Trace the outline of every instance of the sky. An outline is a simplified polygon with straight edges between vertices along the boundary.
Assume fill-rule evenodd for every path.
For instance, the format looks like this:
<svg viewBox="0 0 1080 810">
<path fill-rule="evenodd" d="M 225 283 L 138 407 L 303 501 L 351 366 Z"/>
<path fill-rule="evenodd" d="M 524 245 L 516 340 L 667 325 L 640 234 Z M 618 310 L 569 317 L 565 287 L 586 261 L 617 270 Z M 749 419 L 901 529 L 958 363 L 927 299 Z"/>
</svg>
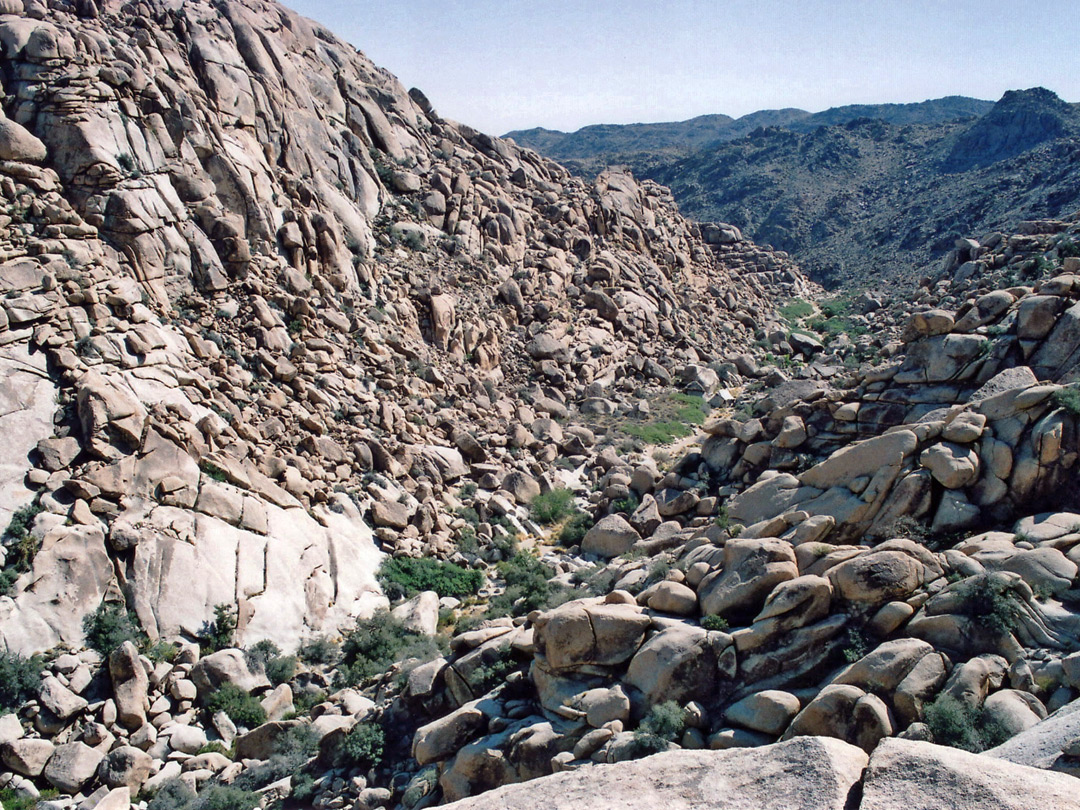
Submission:
<svg viewBox="0 0 1080 810">
<path fill-rule="evenodd" d="M 405 86 L 423 89 L 439 114 L 495 135 L 538 126 L 570 132 L 588 124 L 675 121 L 716 112 L 736 117 L 762 109 L 797 107 L 813 112 L 845 104 L 914 102 L 956 94 L 996 101 L 1007 90 L 1044 85 L 1071 103 L 1080 101 L 1080 18 L 1075 0 L 663 0 L 286 0 L 284 4 L 322 23 L 398 77 Z"/>
</svg>

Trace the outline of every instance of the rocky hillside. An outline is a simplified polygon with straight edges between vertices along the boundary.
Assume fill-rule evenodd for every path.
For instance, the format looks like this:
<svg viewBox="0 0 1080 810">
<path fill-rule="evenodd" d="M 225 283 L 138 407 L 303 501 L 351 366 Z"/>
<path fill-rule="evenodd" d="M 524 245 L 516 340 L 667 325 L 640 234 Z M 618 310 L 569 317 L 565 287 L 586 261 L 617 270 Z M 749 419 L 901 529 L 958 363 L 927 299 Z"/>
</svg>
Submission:
<svg viewBox="0 0 1080 810">
<path fill-rule="evenodd" d="M 826 285 L 869 288 L 899 281 L 910 284 L 932 272 L 958 236 L 1013 229 L 1020 221 L 1065 216 L 1080 206 L 1080 175 L 1077 170 L 1080 141 L 1080 112 L 1048 91 L 1039 88 L 1008 93 L 988 110 L 961 106 L 953 118 L 891 114 L 874 106 L 848 118 L 831 112 L 818 114 L 820 125 L 808 130 L 804 121 L 781 121 L 742 133 L 740 138 L 697 148 L 683 159 L 671 159 L 671 151 L 594 158 L 593 169 L 612 162 L 626 163 L 638 174 L 671 186 L 681 211 L 693 219 L 727 221 L 755 240 L 789 252 L 814 279 Z"/>
<path fill-rule="evenodd" d="M 3 518 L 31 502 L 40 510 L 32 531 L 44 541 L 32 565 L 23 560 L 0 623 L 0 639 L 24 653 L 82 639 L 81 617 L 102 602 L 125 599 L 151 637 L 196 633 L 221 602 L 240 606 L 242 638 L 294 646 L 307 634 L 337 629 L 379 603 L 373 576 L 381 550 L 446 555 L 454 549 L 449 487 L 472 474 L 536 476 L 530 424 L 539 416 L 564 416 L 586 398 L 619 412 L 619 400 L 647 386 L 668 387 L 688 363 L 708 363 L 719 347 L 747 345 L 777 295 L 806 287 L 789 260 L 746 243 L 720 262 L 694 226 L 679 218 L 665 189 L 613 173 L 587 185 L 534 154 L 439 118 L 420 92 L 410 93 L 323 29 L 274 5 L 166 3 L 38 7 L 3 19 L 5 248 L 3 317 L 8 436 Z M 594 442 L 587 434 L 554 453 L 575 458 Z"/>
<path fill-rule="evenodd" d="M 1066 781 L 1076 770 L 1080 685 L 1080 495 L 1074 487 L 1080 396 L 1080 219 L 1024 221 L 1013 231 L 960 240 L 917 294 L 825 300 L 786 254 L 757 246 L 732 226 L 683 220 L 667 188 L 611 170 L 589 184 L 533 152 L 450 121 L 323 28 L 265 0 L 119 2 L 0 0 L 0 196 L 0 427 L 7 442 L 0 469 L 0 803 L 9 810 L 251 810 L 255 807 L 420 808 L 453 801 L 504 802 L 512 784 L 552 776 L 550 796 L 571 807 L 594 780 L 633 807 L 669 769 L 717 769 L 682 792 L 708 800 L 736 774 L 776 773 L 778 782 L 741 779 L 746 806 L 791 806 L 790 772 L 818 781 L 837 806 L 944 805 L 934 785 L 962 783 L 997 806 L 1068 805 Z"/>
</svg>

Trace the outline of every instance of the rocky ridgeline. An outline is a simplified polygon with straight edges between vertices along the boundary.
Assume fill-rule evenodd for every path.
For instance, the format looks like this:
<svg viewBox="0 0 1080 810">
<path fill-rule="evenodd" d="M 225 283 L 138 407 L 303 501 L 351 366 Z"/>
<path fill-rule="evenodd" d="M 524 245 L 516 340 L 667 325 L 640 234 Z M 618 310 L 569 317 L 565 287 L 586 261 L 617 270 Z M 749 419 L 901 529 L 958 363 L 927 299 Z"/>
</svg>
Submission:
<svg viewBox="0 0 1080 810">
<path fill-rule="evenodd" d="M 10 452 L 5 454 L 0 519 L 35 498 L 41 550 L 0 607 L 0 640 L 23 653 L 82 641 L 81 618 L 104 600 L 126 602 L 152 638 L 195 635 L 221 602 L 239 606 L 241 640 L 268 639 L 292 649 L 303 636 L 335 631 L 384 602 L 372 577 L 382 551 L 449 557 L 461 523 L 451 488 L 471 479 L 485 486 L 480 512 L 524 519 L 521 505 L 557 458 L 586 465 L 595 442 L 588 412 L 627 413 L 646 391 L 659 391 L 750 341 L 779 296 L 804 294 L 811 288 L 786 257 L 759 249 L 724 229 L 702 230 L 678 217 L 666 189 L 611 172 L 589 186 L 537 155 L 440 118 L 420 92 L 411 92 L 315 24 L 270 3 L 13 3 L 1 21 L 5 98 L 0 171 L 5 202 L 0 328 L 7 403 L 2 418 Z M 489 498 L 511 476 L 520 496 Z M 570 420 L 557 439 L 548 417 Z"/>
</svg>

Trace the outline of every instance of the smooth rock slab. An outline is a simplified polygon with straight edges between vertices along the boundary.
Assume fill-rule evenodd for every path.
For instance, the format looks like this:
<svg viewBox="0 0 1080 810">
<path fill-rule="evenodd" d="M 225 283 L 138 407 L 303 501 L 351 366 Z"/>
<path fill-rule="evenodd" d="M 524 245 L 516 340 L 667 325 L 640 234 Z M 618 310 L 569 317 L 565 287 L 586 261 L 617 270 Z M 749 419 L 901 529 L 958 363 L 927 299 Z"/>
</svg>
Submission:
<svg viewBox="0 0 1080 810">
<path fill-rule="evenodd" d="M 713 807 L 728 810 L 847 810 L 849 795 L 859 779 L 867 761 L 866 753 L 837 739 L 805 738 L 754 749 L 733 749 L 725 751 L 673 751 L 614 765 L 599 765 L 561 773 L 522 784 L 504 786 L 484 794 L 444 806 L 449 810 L 598 810 L 702 810 Z"/>
<path fill-rule="evenodd" d="M 997 810 L 1033 810 L 1037 808 L 1053 808 L 1057 810 L 1080 810 L 1080 783 L 1072 776 L 1048 772 L 928 743 L 893 738 L 884 740 L 873 752 L 865 779 L 861 809 L 866 810 L 981 810 L 988 807 Z"/>
</svg>

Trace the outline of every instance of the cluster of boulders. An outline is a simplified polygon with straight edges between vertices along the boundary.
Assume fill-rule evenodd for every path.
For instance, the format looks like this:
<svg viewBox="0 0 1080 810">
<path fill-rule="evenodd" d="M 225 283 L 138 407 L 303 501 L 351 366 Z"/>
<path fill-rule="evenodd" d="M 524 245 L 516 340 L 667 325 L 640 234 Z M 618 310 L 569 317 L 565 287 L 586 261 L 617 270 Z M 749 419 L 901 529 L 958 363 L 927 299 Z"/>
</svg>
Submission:
<svg viewBox="0 0 1080 810">
<path fill-rule="evenodd" d="M 0 788 L 25 797 L 44 797 L 54 808 L 83 805 L 122 810 L 170 784 L 181 783 L 194 793 L 209 784 L 229 784 L 259 768 L 281 751 L 283 739 L 297 726 L 308 730 L 312 751 L 327 748 L 371 713 L 374 703 L 354 690 L 322 691 L 330 684 L 318 667 L 304 668 L 298 680 L 321 698 L 316 707 L 298 718 L 294 709 L 294 691 L 287 682 L 272 688 L 261 661 L 252 659 L 250 652 L 231 648 L 200 656 L 199 644 L 183 643 L 170 649 L 170 656 L 151 661 L 128 640 L 104 658 L 94 651 L 60 654 L 43 671 L 39 697 L 20 708 L 19 714 L 0 715 Z M 257 695 L 267 721 L 249 728 L 234 722 L 225 710 L 211 712 L 205 707 L 214 694 L 226 686 Z M 362 773 L 353 773 L 347 784 L 353 801 L 361 792 L 373 808 L 389 798 L 388 791 L 367 787 Z M 326 807 L 344 807 L 343 771 L 336 779 L 325 779 Z M 283 783 L 266 785 L 260 791 L 267 801 L 291 793 L 288 773 Z"/>
</svg>

